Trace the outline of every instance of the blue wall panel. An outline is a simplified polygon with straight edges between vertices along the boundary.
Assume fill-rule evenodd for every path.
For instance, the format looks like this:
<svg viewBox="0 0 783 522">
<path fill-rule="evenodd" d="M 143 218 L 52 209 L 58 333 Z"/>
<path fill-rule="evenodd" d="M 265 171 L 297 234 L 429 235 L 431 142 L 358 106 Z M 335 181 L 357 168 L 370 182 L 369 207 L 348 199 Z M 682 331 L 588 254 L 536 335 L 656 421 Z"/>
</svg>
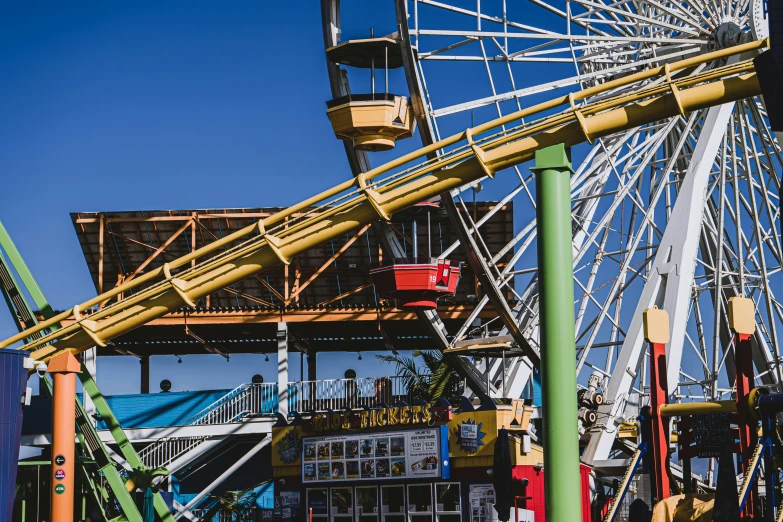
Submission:
<svg viewBox="0 0 783 522">
<path fill-rule="evenodd" d="M 137 394 L 106 396 L 106 400 L 123 428 L 134 428 L 157 427 L 182 425 L 194 415 L 231 391 L 232 390 L 204 390 L 206 391 L 174 392 L 147 394 Z M 23 431 L 25 435 L 51 433 L 51 398 L 47 396 L 34 396 L 28 413 L 25 417 Z M 101 422 L 98 429 L 107 429 Z"/>
<path fill-rule="evenodd" d="M 129 428 L 137 428 L 175 426 L 184 424 L 196 414 L 230 392 L 232 390 L 206 390 L 186 392 L 167 392 L 148 394 L 118 395 L 105 397 L 121 426 Z M 99 429 L 106 429 L 105 426 L 99 425 Z"/>
<path fill-rule="evenodd" d="M 23 361 L 29 352 L 10 349 L 0 349 L 0 520 L 11 520 L 18 464 L 22 423 L 22 401 L 25 391 L 28 375 L 27 371 L 23 366 Z"/>
</svg>

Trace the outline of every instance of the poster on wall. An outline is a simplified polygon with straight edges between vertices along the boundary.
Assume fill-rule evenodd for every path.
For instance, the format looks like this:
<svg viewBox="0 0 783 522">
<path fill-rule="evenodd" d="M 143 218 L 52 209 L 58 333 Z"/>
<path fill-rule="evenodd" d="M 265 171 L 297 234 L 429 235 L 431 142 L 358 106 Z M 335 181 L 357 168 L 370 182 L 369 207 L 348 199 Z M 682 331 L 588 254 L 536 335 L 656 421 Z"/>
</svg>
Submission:
<svg viewBox="0 0 783 522">
<path fill-rule="evenodd" d="M 280 518 L 284 520 L 290 520 L 298 516 L 300 503 L 300 491 L 282 491 L 274 498 L 275 506 L 275 514 Z"/>
<path fill-rule="evenodd" d="M 488 520 L 493 520 L 497 518 L 494 511 L 495 497 L 495 487 L 491 484 L 475 484 L 470 486 L 469 492 L 470 514 L 470 518 L 471 522 L 484 522 Z"/>
<path fill-rule="evenodd" d="M 442 476 L 443 465 L 441 453 L 441 428 L 426 429 L 372 434 L 339 435 L 308 438 L 303 440 L 303 481 L 310 482 L 341 481 L 363 479 L 397 479 L 436 478 Z"/>
</svg>

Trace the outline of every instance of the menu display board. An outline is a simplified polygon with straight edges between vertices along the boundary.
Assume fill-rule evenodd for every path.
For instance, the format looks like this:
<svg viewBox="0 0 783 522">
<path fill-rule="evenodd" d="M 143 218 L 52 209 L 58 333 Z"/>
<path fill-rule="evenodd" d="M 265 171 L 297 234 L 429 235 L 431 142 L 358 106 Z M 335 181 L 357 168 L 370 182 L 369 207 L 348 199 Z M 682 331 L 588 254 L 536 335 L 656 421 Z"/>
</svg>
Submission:
<svg viewBox="0 0 783 522">
<path fill-rule="evenodd" d="M 393 432 L 355 434 L 305 438 L 303 442 L 303 480 L 307 482 L 342 481 L 364 479 L 401 479 L 442 477 L 441 438 L 439 428 Z"/>
</svg>

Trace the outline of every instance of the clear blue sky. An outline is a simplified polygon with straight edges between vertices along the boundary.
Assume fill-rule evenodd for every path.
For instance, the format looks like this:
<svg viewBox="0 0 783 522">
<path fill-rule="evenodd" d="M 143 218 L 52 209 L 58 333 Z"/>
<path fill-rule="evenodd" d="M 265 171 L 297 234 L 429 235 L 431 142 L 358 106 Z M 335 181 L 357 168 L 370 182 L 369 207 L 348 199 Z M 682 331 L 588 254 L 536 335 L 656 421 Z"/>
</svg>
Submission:
<svg viewBox="0 0 783 522">
<path fill-rule="evenodd" d="M 276 206 L 287 205 L 328 187 L 350 175 L 341 143 L 334 139 L 324 109 L 329 97 L 318 3 L 238 1 L 230 2 L 194 2 L 180 3 L 140 2 L 0 3 L 0 215 L 54 307 L 64 309 L 95 295 L 68 213 L 76 211 Z M 172 379 L 175 390 L 234 387 L 259 372 L 268 380 L 275 380 L 274 358 L 267 364 L 259 356 L 236 356 L 228 363 L 216 356 L 189 357 L 179 366 L 174 358 L 153 358 L 152 389 L 162 377 Z M 362 9 L 344 9 L 345 38 L 375 26 L 377 35 L 394 31 L 393 2 L 365 2 Z M 138 392 L 138 362 L 129 358 L 103 358 L 99 367 L 99 381 L 105 393 Z M 363 376 L 393 371 L 379 366 L 368 353 L 360 362 L 354 354 L 319 359 L 319 377 L 338 377 L 351 365 Z M 16 333 L 5 309 L 0 311 L 0 338 Z M 293 356 L 292 377 L 299 375 L 298 355 Z M 393 86 L 402 85 L 402 77 L 392 76 Z"/>
</svg>

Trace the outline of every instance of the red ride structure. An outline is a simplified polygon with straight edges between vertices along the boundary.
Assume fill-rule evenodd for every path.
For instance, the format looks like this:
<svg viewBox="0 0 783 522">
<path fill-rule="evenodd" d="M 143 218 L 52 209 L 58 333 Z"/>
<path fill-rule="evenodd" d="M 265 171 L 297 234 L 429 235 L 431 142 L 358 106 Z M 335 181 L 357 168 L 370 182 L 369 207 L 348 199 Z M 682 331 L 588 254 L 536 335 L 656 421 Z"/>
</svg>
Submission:
<svg viewBox="0 0 783 522">
<path fill-rule="evenodd" d="M 379 294 L 383 297 L 395 300 L 398 308 L 410 310 L 418 310 L 435 309 L 439 298 L 454 296 L 461 276 L 461 265 L 453 266 L 450 260 L 430 258 L 397 258 L 392 261 L 370 270 L 371 277 Z"/>
</svg>

